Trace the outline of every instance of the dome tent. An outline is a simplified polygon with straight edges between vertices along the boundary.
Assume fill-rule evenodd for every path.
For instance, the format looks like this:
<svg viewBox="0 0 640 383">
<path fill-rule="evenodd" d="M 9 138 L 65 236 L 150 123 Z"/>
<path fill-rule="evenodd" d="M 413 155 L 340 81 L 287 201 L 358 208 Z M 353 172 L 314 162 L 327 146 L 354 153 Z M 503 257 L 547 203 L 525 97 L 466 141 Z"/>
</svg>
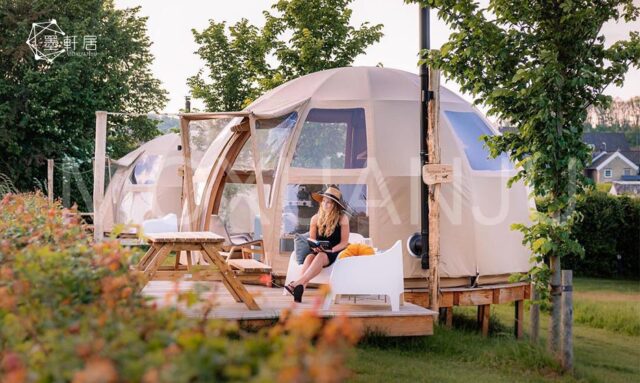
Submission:
<svg viewBox="0 0 640 383">
<path fill-rule="evenodd" d="M 171 213 L 180 215 L 182 184 L 183 180 L 178 170 L 182 163 L 182 154 L 179 148 L 181 143 L 180 136 L 174 132 L 156 138 L 148 142 L 116 161 L 110 162 L 115 169 L 106 190 L 100 209 L 100 218 L 105 232 L 111 232 L 116 224 L 132 224 L 141 225 L 144 220 L 159 218 Z"/>
<path fill-rule="evenodd" d="M 276 272 L 286 270 L 293 233 L 307 231 L 311 215 L 317 211 L 317 203 L 308 197 L 311 192 L 323 189 L 326 184 L 338 184 L 350 208 L 351 230 L 371 238 L 377 248 L 388 248 L 398 239 L 404 240 L 420 229 L 419 78 L 414 74 L 394 69 L 367 67 L 350 67 L 317 72 L 288 82 L 266 93 L 241 112 L 217 137 L 204 155 L 193 175 L 198 230 L 208 230 L 211 214 L 219 214 L 235 228 L 255 232 L 260 221 L 267 257 Z M 454 165 L 454 183 L 442 185 L 440 227 L 441 243 L 440 278 L 501 277 L 529 270 L 527 249 L 522 245 L 522 235 L 509 229 L 513 222 L 528 222 L 529 206 L 527 190 L 521 182 L 507 188 L 507 180 L 517 172 L 505 156 L 490 160 L 478 136 L 498 133 L 478 110 L 448 89 L 440 87 L 440 129 L 441 163 Z M 404 278 L 425 277 L 419 261 L 404 253 Z M 216 118 L 215 114 L 200 113 L 181 116 L 191 124 L 199 120 Z"/>
</svg>

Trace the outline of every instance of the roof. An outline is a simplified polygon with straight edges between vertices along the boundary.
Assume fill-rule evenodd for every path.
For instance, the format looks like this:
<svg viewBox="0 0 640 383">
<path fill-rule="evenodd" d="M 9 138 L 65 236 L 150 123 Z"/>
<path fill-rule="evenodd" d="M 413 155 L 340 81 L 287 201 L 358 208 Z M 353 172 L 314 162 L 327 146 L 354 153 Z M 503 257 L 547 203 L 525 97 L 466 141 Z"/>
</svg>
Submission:
<svg viewBox="0 0 640 383">
<path fill-rule="evenodd" d="M 594 161 L 586 168 L 589 169 L 595 169 L 603 163 L 607 161 L 615 152 L 608 153 L 606 152 L 599 152 L 597 156 L 594 156 Z"/>
<path fill-rule="evenodd" d="M 620 153 L 626 157 L 628 159 L 635 164 L 640 166 L 640 150 L 631 150 L 627 151 L 620 151 Z"/>
<path fill-rule="evenodd" d="M 637 171 L 639 167 L 638 165 L 622 154 L 622 152 L 617 151 L 612 153 L 602 152 L 599 156 L 595 157 L 595 161 L 592 162 L 586 169 L 593 169 L 600 170 L 615 158 L 619 158 L 620 159 L 629 165 L 629 166 Z"/>
<path fill-rule="evenodd" d="M 602 132 L 590 132 L 583 134 L 583 140 L 586 144 L 593 145 L 596 151 L 614 152 L 619 150 L 622 151 L 629 151 L 630 148 L 625 136 L 624 133 Z"/>
</svg>

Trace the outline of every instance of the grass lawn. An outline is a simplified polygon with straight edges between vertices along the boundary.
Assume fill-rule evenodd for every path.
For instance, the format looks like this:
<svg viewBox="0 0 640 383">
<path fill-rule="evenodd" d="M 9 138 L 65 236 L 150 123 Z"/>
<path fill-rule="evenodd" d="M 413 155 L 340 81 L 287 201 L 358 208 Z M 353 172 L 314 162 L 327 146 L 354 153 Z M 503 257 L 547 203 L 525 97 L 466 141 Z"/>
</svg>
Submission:
<svg viewBox="0 0 640 383">
<path fill-rule="evenodd" d="M 454 318 L 454 330 L 448 330 L 442 326 L 436 327 L 434 336 L 408 339 L 368 337 L 357 348 L 349 363 L 355 374 L 351 381 L 356 382 L 507 382 L 625 382 L 640 381 L 640 282 L 576 278 L 574 289 L 574 348 L 575 374 L 562 374 L 558 364 L 544 350 L 549 317 L 542 314 L 541 323 L 541 341 L 539 346 L 531 345 L 528 340 L 516 341 L 513 337 L 513 305 L 492 306 L 491 336 L 487 339 L 481 338 L 475 326 L 475 308 L 456 308 Z M 525 316 L 525 332 L 529 330 L 528 311 Z"/>
</svg>

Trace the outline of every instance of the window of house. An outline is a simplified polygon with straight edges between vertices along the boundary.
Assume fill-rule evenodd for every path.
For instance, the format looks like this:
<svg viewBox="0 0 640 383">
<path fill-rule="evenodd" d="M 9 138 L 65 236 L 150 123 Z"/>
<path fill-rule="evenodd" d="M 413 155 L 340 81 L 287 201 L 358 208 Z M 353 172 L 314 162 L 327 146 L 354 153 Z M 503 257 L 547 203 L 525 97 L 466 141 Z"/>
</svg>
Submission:
<svg viewBox="0 0 640 383">
<path fill-rule="evenodd" d="M 612 176 L 612 169 L 608 168 L 607 167 L 604 171 L 604 177 L 607 178 L 611 178 Z"/>
<path fill-rule="evenodd" d="M 310 110 L 304 123 L 297 144 L 291 166 L 299 168 L 328 169 L 354 169 L 365 168 L 367 163 L 367 141 L 364 108 L 346 109 L 319 109 L 315 108 Z"/>
<path fill-rule="evenodd" d="M 503 153 L 495 158 L 491 158 L 488 150 L 481 139 L 483 135 L 494 136 L 493 132 L 479 116 L 473 112 L 465 112 L 445 111 L 446 116 L 452 126 L 455 133 L 462 143 L 467 158 L 472 169 L 477 170 L 512 170 L 513 166 L 507 155 Z"/>
<path fill-rule="evenodd" d="M 629 176 L 632 175 L 632 171 L 631 173 L 632 169 L 630 168 L 624 168 L 624 174 L 625 176 Z"/>
<path fill-rule="evenodd" d="M 150 185 L 155 184 L 159 175 L 161 170 L 162 156 L 160 155 L 143 155 L 137 160 L 129 179 L 133 185 Z"/>
</svg>

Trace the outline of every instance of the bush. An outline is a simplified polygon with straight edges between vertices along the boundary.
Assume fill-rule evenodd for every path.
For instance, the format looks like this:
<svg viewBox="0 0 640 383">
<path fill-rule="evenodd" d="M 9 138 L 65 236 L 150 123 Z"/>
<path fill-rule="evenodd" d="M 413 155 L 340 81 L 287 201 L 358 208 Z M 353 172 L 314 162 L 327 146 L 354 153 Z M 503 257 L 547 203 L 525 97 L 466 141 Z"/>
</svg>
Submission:
<svg viewBox="0 0 640 383">
<path fill-rule="evenodd" d="M 591 191 L 579 200 L 576 206 L 577 211 L 583 215 L 582 221 L 576 223 L 572 229 L 573 233 L 585 250 L 584 258 L 569 256 L 563 258 L 563 268 L 572 269 L 579 276 L 640 278 L 640 199 L 636 199 L 626 196 L 614 196 L 598 191 Z"/>
<path fill-rule="evenodd" d="M 357 340 L 357 331 L 350 328 L 346 318 L 336 318 L 325 322 L 310 312 L 284 318 L 270 329 L 251 334 L 239 328 L 236 322 L 211 320 L 206 317 L 188 318 L 175 309 L 158 309 L 140 293 L 143 281 L 139 275 L 128 272 L 133 253 L 116 242 L 92 243 L 73 211 L 64 210 L 56 203 L 50 204 L 40 195 L 9 195 L 0 202 L 0 374 L 7 381 L 115 382 L 120 381 L 163 382 L 259 381 L 341 381 L 348 373 L 344 361 L 350 345 Z M 177 297 L 187 306 L 198 299 L 196 293 L 190 292 Z M 215 308 L 215 302 L 204 302 L 206 312 Z"/>
</svg>

